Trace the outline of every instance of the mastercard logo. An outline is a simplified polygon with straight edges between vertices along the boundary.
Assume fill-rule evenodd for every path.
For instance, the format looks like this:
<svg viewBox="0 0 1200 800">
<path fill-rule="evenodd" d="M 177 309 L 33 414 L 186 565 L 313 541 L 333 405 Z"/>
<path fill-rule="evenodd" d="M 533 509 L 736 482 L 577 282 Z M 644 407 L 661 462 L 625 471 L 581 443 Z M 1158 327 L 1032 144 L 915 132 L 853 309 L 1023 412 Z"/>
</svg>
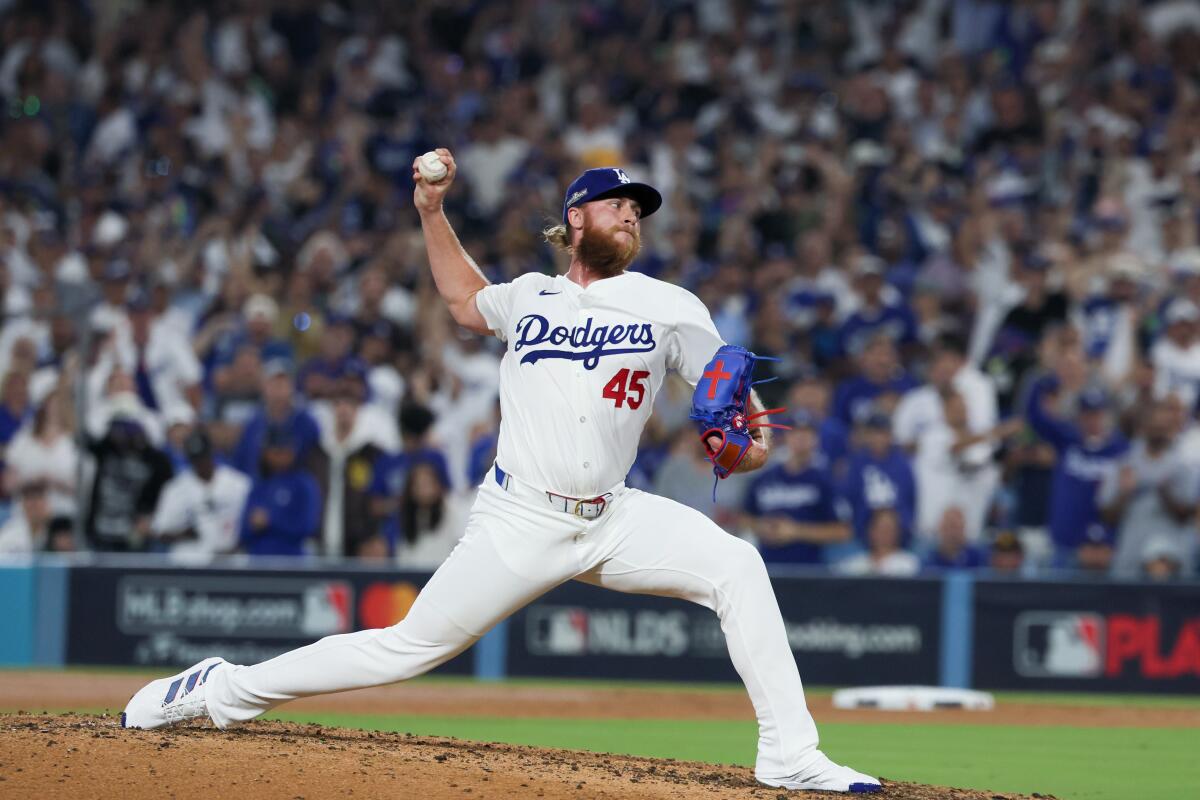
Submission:
<svg viewBox="0 0 1200 800">
<path fill-rule="evenodd" d="M 404 618 L 413 604 L 419 592 L 419 587 L 409 582 L 389 583 L 377 582 L 368 586 L 361 595 L 359 603 L 359 614 L 362 625 L 366 628 L 384 628 L 393 625 Z"/>
</svg>

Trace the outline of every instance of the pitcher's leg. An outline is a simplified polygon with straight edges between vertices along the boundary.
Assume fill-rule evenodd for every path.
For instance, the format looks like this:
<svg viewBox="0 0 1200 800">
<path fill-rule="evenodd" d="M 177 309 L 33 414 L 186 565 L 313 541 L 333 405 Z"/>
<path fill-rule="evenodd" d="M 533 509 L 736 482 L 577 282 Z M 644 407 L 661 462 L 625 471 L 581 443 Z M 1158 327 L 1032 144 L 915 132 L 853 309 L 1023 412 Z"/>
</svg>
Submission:
<svg viewBox="0 0 1200 800">
<path fill-rule="evenodd" d="M 624 531 L 607 560 L 578 579 L 623 592 L 679 597 L 713 609 L 718 614 L 733 664 L 744 681 L 760 723 L 756 776 L 774 778 L 800 773 L 819 754 L 817 729 L 806 706 L 802 683 L 788 640 L 780 610 L 761 557 L 752 545 L 726 533 L 699 511 L 667 499 L 630 489 L 615 506 L 611 523 Z"/>
<path fill-rule="evenodd" d="M 250 720 L 279 704 L 300 697 L 388 684 L 420 675 L 465 650 L 496 623 L 578 571 L 570 561 L 556 556 L 556 547 L 547 545 L 546 531 L 539 537 L 544 556 L 538 560 L 541 576 L 512 559 L 521 558 L 519 529 L 529 522 L 503 508 L 502 516 L 473 514 L 464 539 L 424 587 L 407 616 L 393 627 L 332 636 L 254 666 L 233 666 L 214 670 L 208 680 L 207 710 L 219 728 Z"/>
</svg>

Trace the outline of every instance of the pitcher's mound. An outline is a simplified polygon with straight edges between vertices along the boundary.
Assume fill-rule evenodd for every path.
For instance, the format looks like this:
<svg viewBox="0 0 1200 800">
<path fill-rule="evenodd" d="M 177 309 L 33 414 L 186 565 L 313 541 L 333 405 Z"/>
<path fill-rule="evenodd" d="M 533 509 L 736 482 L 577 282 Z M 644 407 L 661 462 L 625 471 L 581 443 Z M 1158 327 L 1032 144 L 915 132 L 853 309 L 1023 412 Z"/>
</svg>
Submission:
<svg viewBox="0 0 1200 800">
<path fill-rule="evenodd" d="M 122 730 L 113 716 L 0 715 L 0 798 L 63 798 L 98 797 L 134 800 L 169 798 L 234 798 L 242 800 L 351 797 L 434 798 L 520 800 L 527 798 L 586 800 L 590 798 L 645 800 L 649 798 L 760 799 L 765 800 L 849 797 L 837 794 L 790 793 L 757 785 L 748 768 L 592 753 L 352 730 L 279 722 L 258 722 L 224 733 L 206 725 L 190 725 L 155 731 Z M 1024 796 L 927 786 L 886 780 L 882 797 L 891 800 L 1017 800 Z"/>
</svg>

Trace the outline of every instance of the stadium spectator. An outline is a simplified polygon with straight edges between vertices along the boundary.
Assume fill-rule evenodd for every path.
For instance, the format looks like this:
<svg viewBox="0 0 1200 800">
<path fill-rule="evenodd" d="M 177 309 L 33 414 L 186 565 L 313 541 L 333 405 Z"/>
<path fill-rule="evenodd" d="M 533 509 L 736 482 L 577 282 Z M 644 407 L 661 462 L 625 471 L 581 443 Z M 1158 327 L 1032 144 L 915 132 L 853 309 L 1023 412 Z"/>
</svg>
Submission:
<svg viewBox="0 0 1200 800">
<path fill-rule="evenodd" d="M 333 315 L 327 318 L 325 332 L 321 341 L 318 354 L 301 366 L 297 376 L 297 384 L 303 394 L 311 401 L 330 399 L 339 381 L 346 377 L 364 378 L 366 374 L 366 365 L 354 355 L 355 333 L 352 320 L 346 316 Z"/>
<path fill-rule="evenodd" d="M 324 313 L 322 307 L 323 299 L 315 296 L 312 277 L 307 271 L 295 270 L 289 276 L 273 331 L 274 337 L 285 343 L 294 355 L 296 361 L 302 364 L 317 355 L 325 330 Z"/>
<path fill-rule="evenodd" d="M 980 543 L 1001 473 L 994 461 L 994 447 L 1006 437 L 1023 430 L 1025 421 L 1018 417 L 977 434 L 971 431 L 966 401 L 959 392 L 949 388 L 941 396 L 941 419 L 923 428 L 918 436 L 913 465 L 917 487 L 916 533 L 928 543 L 934 540 L 943 523 L 944 514 L 952 508 L 964 517 L 964 533 L 971 545 Z"/>
<path fill-rule="evenodd" d="M 160 415 L 144 406 L 137 394 L 133 375 L 114 365 L 108 373 L 103 362 L 90 371 L 87 378 L 87 399 L 84 407 L 87 414 L 84 427 L 88 435 L 97 438 L 104 436 L 113 417 L 118 411 L 135 420 L 152 443 L 158 445 L 164 441 L 163 423 Z M 102 347 L 112 347 L 112 341 L 110 337 Z"/>
<path fill-rule="evenodd" d="M 1047 274 L 1051 268 L 1051 262 L 1043 254 L 1028 249 L 1018 257 L 1017 277 L 1020 300 L 1002 319 L 989 347 L 986 370 L 995 382 L 1002 412 L 1012 411 L 1024 374 L 1037 363 L 1037 349 L 1048 329 L 1066 322 L 1070 302 L 1065 294 L 1049 289 Z"/>
<path fill-rule="evenodd" d="M 140 420 L 142 407 L 133 396 L 124 393 L 116 402 L 105 434 L 101 439 L 89 438 L 88 451 L 96 461 L 85 530 L 90 546 L 96 550 L 119 551 L 139 551 L 144 549 L 154 511 L 163 487 L 172 476 L 173 471 L 169 458 L 152 444 Z"/>
<path fill-rule="evenodd" d="M 1100 518 L 1097 497 L 1098 486 L 1108 473 L 1116 469 L 1128 450 L 1128 443 L 1111 422 L 1109 393 L 1098 387 L 1086 388 L 1078 397 L 1078 424 L 1046 409 L 1048 399 L 1059 387 L 1059 377 L 1051 375 L 1040 379 L 1035 385 L 1026 404 L 1026 416 L 1033 430 L 1055 448 L 1057 458 L 1051 490 L 1048 526 L 1060 564 L 1076 563 L 1084 568 L 1100 569 L 1100 562 L 1111 556 L 1111 536 Z"/>
<path fill-rule="evenodd" d="M 1082 333 L 1082 342 L 1085 353 L 1100 375 L 1112 386 L 1116 386 L 1129 377 L 1135 359 L 1137 311 L 1136 304 L 1144 271 L 1139 260 L 1131 255 L 1122 253 L 1109 258 L 1104 292 L 1088 296 L 1072 313 L 1073 321 Z"/>
<path fill-rule="evenodd" d="M 223 452 L 230 452 L 241 438 L 243 429 L 255 415 L 263 399 L 264 367 L 258 348 L 248 342 L 243 342 L 235 350 L 229 363 L 219 368 L 211 395 L 210 429 L 217 448 Z"/>
<path fill-rule="evenodd" d="M 436 415 L 428 408 L 415 402 L 402 406 L 398 421 L 401 440 L 400 452 L 388 452 L 376 465 L 370 490 L 374 517 L 381 522 L 398 511 L 400 498 L 407 481 L 407 473 L 416 463 L 431 463 L 438 472 L 440 480 L 447 485 L 452 485 L 449 466 L 445 454 L 431 443 L 429 433 Z"/>
<path fill-rule="evenodd" d="M 924 566 L 936 569 L 976 569 L 987 565 L 987 556 L 984 550 L 969 540 L 967 528 L 967 516 L 959 506 L 948 506 L 944 510 L 937 524 L 934 540 L 935 544 L 924 559 Z"/>
<path fill-rule="evenodd" d="M 870 527 L 877 511 L 885 509 L 894 517 L 899 528 L 899 545 L 903 545 L 912 536 L 916 506 L 916 488 L 914 474 L 907 454 L 892 441 L 891 420 L 884 414 L 877 411 L 868 416 L 862 425 L 861 446 L 851 454 L 848 460 L 842 493 L 851 510 L 851 518 L 855 537 L 860 544 L 867 545 Z"/>
<path fill-rule="evenodd" d="M 872 511 L 867 522 L 866 551 L 842 560 L 835 565 L 835 569 L 842 574 L 859 576 L 866 575 L 897 577 L 907 577 L 917 574 L 920 568 L 920 562 L 916 555 L 904 549 L 901 544 L 904 535 L 901 517 L 893 508 L 879 507 Z"/>
<path fill-rule="evenodd" d="M 50 552 L 66 553 L 76 551 L 77 547 L 73 519 L 67 516 L 53 516 L 48 523 L 47 545 L 46 550 Z"/>
<path fill-rule="evenodd" d="M 239 540 L 241 549 L 251 555 L 301 555 L 314 552 L 321 521 L 322 500 L 319 487 L 314 477 L 298 465 L 299 438 L 286 425 L 271 425 L 265 429 L 262 441 L 261 465 L 247 497 L 241 521 Z"/>
<path fill-rule="evenodd" d="M 781 436 L 787 459 L 766 468 L 754 476 L 746 490 L 744 508 L 746 525 L 757 537 L 760 552 L 767 563 L 823 564 L 832 560 L 825 557 L 827 546 L 848 542 L 851 537 L 846 504 L 837 494 L 836 481 L 825 458 L 820 452 L 815 419 L 800 411 L 784 422 L 793 426 Z"/>
<path fill-rule="evenodd" d="M 138 291 L 131 296 L 125 307 L 128 331 L 118 330 L 112 347 L 105 352 L 105 357 L 114 359 L 121 369 L 133 376 L 137 393 L 145 408 L 158 412 L 177 403 L 199 404 L 201 397 L 202 366 L 186 336 L 162 320 L 152 308 L 150 295 L 145 291 Z"/>
<path fill-rule="evenodd" d="M 34 413 L 33 419 L 14 436 L 5 453 L 4 479 L 7 485 L 5 494 L 13 494 L 18 487 L 37 481 L 44 484 L 51 514 L 73 516 L 75 512 L 78 474 L 78 452 L 74 438 L 74 417 L 68 383 L 45 397 Z"/>
<path fill-rule="evenodd" d="M 13 514 L 0 527 L 0 554 L 7 555 L 27 554 L 48 549 L 49 539 L 50 506 L 47 497 L 47 487 L 43 482 L 35 480 L 21 485 L 15 493 L 18 500 Z"/>
<path fill-rule="evenodd" d="M 184 450 L 184 443 L 188 435 L 196 426 L 197 417 L 195 409 L 186 403 L 178 402 L 163 410 L 162 417 L 165 428 L 164 450 L 172 464 L 176 475 L 188 468 L 188 460 Z"/>
<path fill-rule="evenodd" d="M 1190 299 L 1178 298 L 1169 303 L 1164 312 L 1164 334 L 1154 343 L 1150 356 L 1155 369 L 1155 394 L 1160 397 L 1170 394 L 1176 394 L 1187 408 L 1195 408 L 1200 400 L 1200 325 L 1200 310 Z"/>
<path fill-rule="evenodd" d="M 1024 552 L 1020 537 L 1013 531 L 1005 530 L 997 533 L 992 543 L 988 557 L 988 567 L 996 574 L 1006 576 L 1013 576 L 1022 575 L 1030 569 L 1024 557 Z"/>
<path fill-rule="evenodd" d="M 320 438 L 316 420 L 295 392 L 290 363 L 282 359 L 273 359 L 262 366 L 261 404 L 243 426 L 231 465 L 239 471 L 252 477 L 258 476 L 266 430 L 273 426 L 287 427 L 294 438 L 297 458 L 303 463 Z"/>
<path fill-rule="evenodd" d="M 320 432 L 319 449 L 325 458 L 319 469 L 318 482 L 323 488 L 324 512 L 321 530 L 321 553 L 333 557 L 358 555 L 368 541 L 380 536 L 379 525 L 372 508 L 371 487 L 386 455 L 399 449 L 400 441 L 394 420 L 380 408 L 362 404 L 367 389 L 361 382 L 352 378 L 342 378 L 334 386 L 330 403 L 317 405 L 315 414 Z"/>
<path fill-rule="evenodd" d="M 414 464 L 407 474 L 397 516 L 391 525 L 396 564 L 407 569 L 436 569 L 449 554 L 462 536 L 466 526 L 466 516 L 469 508 L 464 498 L 453 494 L 433 463 L 426 461 Z"/>
<path fill-rule="evenodd" d="M 366 380 L 371 403 L 377 406 L 394 420 L 398 415 L 400 404 L 406 392 L 405 380 L 396 366 L 396 353 L 404 345 L 403 338 L 396 326 L 385 319 L 380 319 L 361 331 L 358 349 L 367 371 Z"/>
<path fill-rule="evenodd" d="M 896 440 L 910 449 L 939 408 L 951 362 L 937 345 L 946 331 L 972 331 L 969 359 L 992 378 L 1004 414 L 1023 415 L 1029 385 L 1042 368 L 1060 370 L 1068 396 L 1090 382 L 1106 384 L 1126 426 L 1156 397 L 1186 403 L 1185 459 L 1197 459 L 1195 323 L 1184 300 L 1200 308 L 1200 193 L 1195 142 L 1200 103 L 1191 56 L 1200 40 L 1172 3 L 1018 5 L 998 3 L 705 4 L 665 14 L 654 4 L 599 12 L 592 5 L 546 0 L 538 15 L 492 13 L 494 4 L 341 5 L 332 16 L 265 0 L 246 9 L 156 3 L 55 7 L 52 29 L 36 4 L 0 3 L 0 100 L 7 112 L 0 133 L 0 376 L 24 375 L 28 400 L 0 412 L 0 439 L 26 427 L 66 364 L 78 363 L 85 390 L 77 420 L 95 439 L 105 435 L 113 409 L 137 397 L 139 425 L 156 445 L 181 393 L 223 453 L 256 474 L 265 419 L 295 418 L 290 384 L 283 405 L 257 380 L 282 351 L 298 366 L 336 350 L 326 370 L 339 377 L 359 362 L 368 370 L 369 402 L 395 416 L 407 405 L 424 404 L 433 416 L 424 445 L 437 447 L 455 485 L 475 459 L 467 432 L 491 420 L 497 341 L 458 343 L 446 315 L 430 311 L 430 277 L 407 198 L 411 160 L 437 144 L 455 150 L 464 191 L 451 193 L 446 208 L 491 280 L 562 266 L 537 237 L 565 181 L 587 163 L 618 163 L 667 193 L 636 267 L 703 296 L 726 336 L 782 357 L 763 395 L 812 398 L 823 453 L 843 470 L 850 429 L 906 391 L 895 353 L 874 366 L 841 357 L 840 340 L 863 341 L 881 302 L 911 308 L 903 367 L 927 378 L 923 414 L 908 422 L 905 399 L 896 412 Z M 1055 449 L 1022 436 L 1004 448 L 998 522 L 1018 532 L 1029 565 L 1042 562 L 1036 532 L 1046 526 Z M 656 479 L 664 443 L 687 438 L 686 415 L 665 415 L 639 471 Z M 974 436 L 995 426 L 980 422 L 965 363 L 954 374 Z M 328 314 L 352 318 L 356 342 L 325 329 Z M 677 490 L 711 497 L 697 470 Z M 297 434 L 308 458 L 317 439 L 315 424 Z M 132 342 L 148 322 L 142 367 Z M 833 412 L 819 406 L 829 386 L 839 387 Z M 1080 427 L 1080 411 L 1063 406 L 1063 421 Z M 199 383 L 181 344 L 204 366 Z M 168 424 L 175 450 L 186 428 Z M 717 499 L 737 494 L 727 481 Z"/>
<path fill-rule="evenodd" d="M 102 265 L 100 294 L 99 303 L 95 303 L 88 320 L 92 329 L 108 333 L 123 338 L 128 336 L 129 321 L 125 310 L 129 295 L 133 270 L 128 260 L 124 258 L 115 258 Z M 117 215 L 113 214 L 109 219 L 102 218 L 98 224 L 98 228 Z M 120 226 L 128 227 L 128 223 L 121 217 Z"/>
<path fill-rule="evenodd" d="M 1187 552 L 1190 548 L 1173 537 L 1150 538 L 1145 542 L 1140 557 L 1140 577 L 1155 581 L 1169 581 L 1183 576 L 1192 562 L 1189 558 Z"/>
<path fill-rule="evenodd" d="M 864 418 L 879 408 L 890 414 L 902 396 L 916 386 L 916 382 L 903 368 L 893 342 L 885 336 L 876 336 L 869 339 L 855 359 L 857 368 L 856 373 L 839 384 L 833 397 L 833 413 L 845 426 L 852 427 L 862 422 Z"/>
<path fill-rule="evenodd" d="M 210 438 L 201 426 L 188 433 L 182 443 L 182 452 L 189 466 L 172 478 L 163 488 L 151 524 L 153 539 L 168 547 L 174 556 L 209 557 L 233 552 L 238 547 L 241 521 L 251 482 L 247 476 L 223 464 L 217 463 Z"/>
<path fill-rule="evenodd" d="M 247 297 L 242 306 L 242 319 L 239 325 L 236 321 L 231 334 L 221 339 L 215 358 L 213 377 L 214 385 L 219 388 L 223 368 L 240 352 L 247 349 L 252 350 L 263 362 L 274 359 L 292 359 L 293 355 L 290 344 L 276 336 L 275 327 L 279 317 L 279 307 L 274 298 L 260 292 Z"/>
<path fill-rule="evenodd" d="M 18 431 L 32 417 L 34 410 L 30 401 L 28 372 L 18 369 L 10 369 L 0 380 L 0 448 L 7 447 Z"/>
<path fill-rule="evenodd" d="M 820 451 L 836 474 L 850 449 L 850 428 L 830 413 L 831 391 L 828 379 L 816 369 L 800 371 L 792 385 L 787 405 L 798 414 L 805 414 L 814 420 L 818 430 Z"/>
<path fill-rule="evenodd" d="M 1128 452 L 1105 477 L 1100 488 L 1098 500 L 1103 519 L 1116 530 L 1116 551 L 1113 558 L 1113 574 L 1123 577 L 1138 577 L 1147 559 L 1147 547 L 1154 550 L 1153 562 L 1160 557 L 1173 556 L 1177 573 L 1191 574 L 1200 540 L 1200 530 L 1197 526 L 1197 513 L 1200 506 L 1200 475 L 1186 463 L 1178 444 L 1177 413 L 1168 402 L 1160 402 L 1143 411 L 1140 436 L 1133 441 Z"/>
<path fill-rule="evenodd" d="M 871 339 L 881 336 L 889 340 L 898 348 L 910 354 L 918 342 L 917 323 L 912 311 L 894 289 L 889 289 L 885 281 L 886 265 L 880 257 L 872 255 L 860 255 L 853 267 L 858 307 L 844 321 L 839 332 L 840 351 L 851 358 L 862 351 Z M 888 298 L 888 292 L 894 297 Z"/>
<path fill-rule="evenodd" d="M 932 348 L 925 383 L 905 393 L 896 408 L 894 416 L 894 433 L 897 443 L 915 453 L 919 436 L 927 428 L 945 422 L 943 412 L 945 392 L 952 391 L 956 392 L 965 406 L 969 431 L 976 434 L 986 433 L 995 427 L 997 420 L 996 392 L 992 380 L 967 360 L 967 343 L 960 335 L 948 333 L 938 337 Z"/>
</svg>

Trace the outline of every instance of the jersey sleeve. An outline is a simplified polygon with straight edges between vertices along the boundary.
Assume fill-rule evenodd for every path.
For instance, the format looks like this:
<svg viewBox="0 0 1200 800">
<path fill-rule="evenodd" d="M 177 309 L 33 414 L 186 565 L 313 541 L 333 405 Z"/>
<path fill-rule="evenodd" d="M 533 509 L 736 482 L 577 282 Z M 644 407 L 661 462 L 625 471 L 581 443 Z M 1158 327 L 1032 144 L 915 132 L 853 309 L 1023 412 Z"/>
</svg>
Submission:
<svg viewBox="0 0 1200 800">
<path fill-rule="evenodd" d="M 693 293 L 680 291 L 676 307 L 675 324 L 668 338 L 667 367 L 676 370 L 693 387 L 698 383 L 704 368 L 719 348 L 725 344 L 715 327 L 708 309 Z"/>
<path fill-rule="evenodd" d="M 490 284 L 479 290 L 475 295 L 476 306 L 489 328 L 497 338 L 506 341 L 512 318 L 516 299 L 526 282 L 544 277 L 537 273 L 527 273 L 508 283 Z"/>
</svg>

